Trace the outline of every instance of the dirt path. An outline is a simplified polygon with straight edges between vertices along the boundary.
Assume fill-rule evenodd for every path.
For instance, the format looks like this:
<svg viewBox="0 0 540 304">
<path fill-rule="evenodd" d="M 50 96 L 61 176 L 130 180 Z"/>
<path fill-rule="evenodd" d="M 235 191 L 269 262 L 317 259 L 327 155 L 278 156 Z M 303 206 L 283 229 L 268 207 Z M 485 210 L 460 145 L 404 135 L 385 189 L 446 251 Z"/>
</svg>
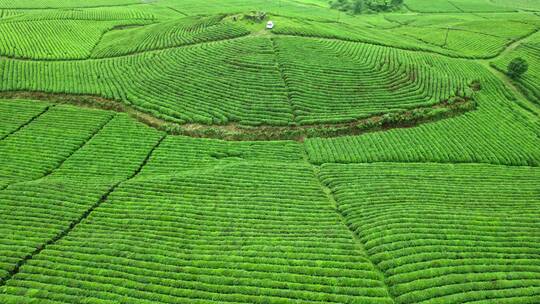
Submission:
<svg viewBox="0 0 540 304">
<path fill-rule="evenodd" d="M 516 40 L 510 44 L 506 46 L 504 50 L 502 51 L 496 56 L 492 58 L 486 59 L 487 60 L 495 60 L 508 54 L 514 50 L 519 46 L 524 43 L 525 43 L 534 35 L 540 31 L 540 28 L 537 28 L 537 29 L 524 36 L 519 39 Z"/>
</svg>

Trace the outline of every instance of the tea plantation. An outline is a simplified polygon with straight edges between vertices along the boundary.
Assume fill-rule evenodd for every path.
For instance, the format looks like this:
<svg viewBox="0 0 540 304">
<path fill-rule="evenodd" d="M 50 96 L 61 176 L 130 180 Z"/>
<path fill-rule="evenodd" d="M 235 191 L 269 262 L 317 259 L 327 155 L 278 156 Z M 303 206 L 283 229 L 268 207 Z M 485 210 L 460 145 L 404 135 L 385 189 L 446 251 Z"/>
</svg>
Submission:
<svg viewBox="0 0 540 304">
<path fill-rule="evenodd" d="M 540 2 L 528 0 L 412 0 L 396 1 L 363 0 L 189 0 L 0 0 L 0 304 L 100 303 L 338 303 L 411 304 L 415 303 L 540 304 Z"/>
</svg>

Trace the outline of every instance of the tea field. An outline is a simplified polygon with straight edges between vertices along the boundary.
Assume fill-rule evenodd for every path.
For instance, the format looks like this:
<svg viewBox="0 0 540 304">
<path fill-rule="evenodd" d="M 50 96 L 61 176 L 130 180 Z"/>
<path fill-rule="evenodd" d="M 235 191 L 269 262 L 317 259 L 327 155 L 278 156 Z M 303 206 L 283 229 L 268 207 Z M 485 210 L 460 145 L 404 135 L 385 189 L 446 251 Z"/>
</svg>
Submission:
<svg viewBox="0 0 540 304">
<path fill-rule="evenodd" d="M 411 304 L 415 303 L 540 304 L 540 2 L 528 0 L 466 0 L 341 1 L 349 6 L 318 0 L 44 0 L 0 1 L 0 304 L 100 303 L 338 303 Z M 513 74 L 516 58 L 521 58 L 527 68 Z"/>
</svg>

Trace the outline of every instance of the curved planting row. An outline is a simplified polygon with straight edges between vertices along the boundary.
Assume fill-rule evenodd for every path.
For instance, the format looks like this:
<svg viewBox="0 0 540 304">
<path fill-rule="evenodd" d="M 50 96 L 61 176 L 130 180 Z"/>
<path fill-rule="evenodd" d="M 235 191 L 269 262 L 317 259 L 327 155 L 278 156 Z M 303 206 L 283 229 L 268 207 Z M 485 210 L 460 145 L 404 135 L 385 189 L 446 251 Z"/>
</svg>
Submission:
<svg viewBox="0 0 540 304">
<path fill-rule="evenodd" d="M 443 15 L 423 14 L 406 14 L 386 15 L 384 21 L 377 21 L 372 24 L 361 23 L 359 19 L 344 19 L 343 23 L 314 21 L 311 20 L 276 18 L 278 26 L 272 32 L 276 34 L 333 39 L 368 43 L 404 49 L 433 52 L 453 57 L 470 58 L 482 58 L 495 57 L 513 41 L 529 34 L 538 27 L 538 19 L 536 15 L 524 13 L 517 17 L 513 14 L 506 16 L 490 14 L 483 16 L 464 14 Z M 387 28 L 389 20 L 392 26 Z"/>
<path fill-rule="evenodd" d="M 480 65 L 457 60 L 448 62 L 456 75 L 468 75 L 469 79 L 478 79 L 481 91 L 475 94 L 479 109 L 455 118 L 418 126 L 410 129 L 397 129 L 355 136 L 351 136 L 329 139 L 310 139 L 306 141 L 306 146 L 311 162 L 318 163 L 336 162 L 343 163 L 378 162 L 429 162 L 452 163 L 486 163 L 512 165 L 540 165 L 540 149 L 537 126 L 520 113 L 520 108 L 509 99 L 513 98 L 502 82 L 493 76 Z"/>
<path fill-rule="evenodd" d="M 99 58 L 119 56 L 147 51 L 174 47 L 204 42 L 229 39 L 247 35 L 250 33 L 247 29 L 240 25 L 235 24 L 231 22 L 222 22 L 223 16 L 217 16 L 208 17 L 189 17 L 167 22 L 160 23 L 139 28 L 121 30 L 108 32 L 96 47 L 92 54 L 92 58 Z"/>
<path fill-rule="evenodd" d="M 393 29 L 387 29 L 375 27 L 360 23 L 355 19 L 344 21 L 352 24 L 323 21 L 318 21 L 298 19 L 288 19 L 276 17 L 279 26 L 272 30 L 273 34 L 317 38 L 336 39 L 345 41 L 360 42 L 393 47 L 410 50 L 421 50 L 441 53 L 453 56 L 460 56 L 460 54 L 451 50 L 444 49 L 439 46 L 427 44 L 407 35 L 399 34 Z"/>
<path fill-rule="evenodd" d="M 345 217 L 348 224 L 360 238 L 370 257 L 385 274 L 385 281 L 397 303 L 536 303 L 540 297 L 540 205 L 539 196 L 540 170 L 536 168 L 515 168 L 480 165 L 387 164 L 359 165 L 322 165 L 320 177 L 331 189 L 336 199 L 339 210 Z"/>
<path fill-rule="evenodd" d="M 469 30 L 468 24 L 464 26 L 467 30 L 460 29 L 460 27 L 452 24 L 449 29 L 445 28 L 405 26 L 398 28 L 393 32 L 406 36 L 412 37 L 424 43 L 447 50 L 451 53 L 457 54 L 461 57 L 472 58 L 478 58 L 491 57 L 495 56 L 505 48 L 511 41 L 510 39 L 495 36 L 474 31 L 474 29 Z M 507 20 L 496 25 L 492 24 L 491 27 L 511 27 Z M 445 54 L 446 50 L 439 53 Z M 527 33 L 519 33 L 524 36 Z"/>
<path fill-rule="evenodd" d="M 261 38 L 243 38 L 234 40 L 145 53 L 139 55 L 108 59 L 71 62 L 56 62 L 4 61 L 3 72 L 5 76 L 0 84 L 2 91 L 42 91 L 55 93 L 96 95 L 128 103 L 143 111 L 167 120 L 180 123 L 195 122 L 206 124 L 225 124 L 229 122 L 238 122 L 245 124 L 287 125 L 292 119 L 292 113 L 286 97 L 286 91 L 278 70 L 269 40 Z"/>
<path fill-rule="evenodd" d="M 385 47 L 348 42 L 287 37 L 275 39 L 279 62 L 282 67 L 297 120 L 300 124 L 337 123 L 351 121 L 361 118 L 436 104 L 456 95 L 465 97 L 472 95 L 467 86 L 467 76 L 451 74 L 448 61 L 433 56 L 410 53 Z"/>
</svg>

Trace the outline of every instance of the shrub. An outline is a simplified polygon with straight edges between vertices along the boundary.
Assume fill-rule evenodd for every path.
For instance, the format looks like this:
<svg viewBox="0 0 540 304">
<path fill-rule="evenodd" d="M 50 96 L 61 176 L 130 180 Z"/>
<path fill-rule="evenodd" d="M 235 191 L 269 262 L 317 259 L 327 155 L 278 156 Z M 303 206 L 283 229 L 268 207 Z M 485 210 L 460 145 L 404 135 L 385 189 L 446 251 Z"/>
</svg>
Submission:
<svg viewBox="0 0 540 304">
<path fill-rule="evenodd" d="M 525 73 L 528 69 L 528 65 L 527 61 L 522 58 L 519 57 L 514 59 L 509 63 L 508 68 L 507 75 L 514 79 L 518 78 Z"/>
</svg>

